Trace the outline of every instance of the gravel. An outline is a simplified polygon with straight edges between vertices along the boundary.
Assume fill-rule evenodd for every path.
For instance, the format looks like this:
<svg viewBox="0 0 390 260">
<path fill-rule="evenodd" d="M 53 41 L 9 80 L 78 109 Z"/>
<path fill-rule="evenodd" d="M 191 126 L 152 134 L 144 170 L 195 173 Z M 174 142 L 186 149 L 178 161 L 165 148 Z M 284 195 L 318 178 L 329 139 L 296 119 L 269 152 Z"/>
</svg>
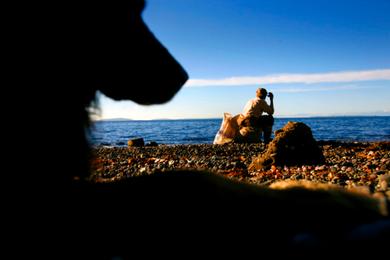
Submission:
<svg viewBox="0 0 390 260">
<path fill-rule="evenodd" d="M 285 167 L 272 166 L 268 171 L 248 171 L 248 167 L 254 157 L 263 152 L 265 148 L 264 144 L 238 144 L 234 143 L 222 145 L 203 144 L 195 145 L 161 145 L 154 147 L 97 147 L 93 149 L 94 158 L 92 162 L 92 181 L 110 181 L 137 176 L 143 174 L 152 174 L 157 171 L 162 172 L 178 169 L 195 170 L 207 170 L 230 177 L 256 184 L 269 185 L 279 180 L 298 180 L 303 179 L 316 182 L 337 184 L 346 188 L 361 189 L 371 193 L 381 193 L 390 199 L 390 142 L 351 142 L 321 141 L 317 143 L 321 147 L 327 163 L 320 165 L 305 165 Z"/>
</svg>

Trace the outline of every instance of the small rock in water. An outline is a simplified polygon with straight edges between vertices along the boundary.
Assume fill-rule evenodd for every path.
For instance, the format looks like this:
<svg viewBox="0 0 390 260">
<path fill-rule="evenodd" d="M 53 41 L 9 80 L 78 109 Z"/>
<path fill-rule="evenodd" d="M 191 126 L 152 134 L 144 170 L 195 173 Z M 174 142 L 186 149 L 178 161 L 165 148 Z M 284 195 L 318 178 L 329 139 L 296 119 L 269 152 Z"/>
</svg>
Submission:
<svg viewBox="0 0 390 260">
<path fill-rule="evenodd" d="M 128 142 L 128 146 L 131 147 L 141 147 L 145 145 L 144 140 L 143 138 L 137 138 L 135 139 L 130 139 Z"/>
</svg>

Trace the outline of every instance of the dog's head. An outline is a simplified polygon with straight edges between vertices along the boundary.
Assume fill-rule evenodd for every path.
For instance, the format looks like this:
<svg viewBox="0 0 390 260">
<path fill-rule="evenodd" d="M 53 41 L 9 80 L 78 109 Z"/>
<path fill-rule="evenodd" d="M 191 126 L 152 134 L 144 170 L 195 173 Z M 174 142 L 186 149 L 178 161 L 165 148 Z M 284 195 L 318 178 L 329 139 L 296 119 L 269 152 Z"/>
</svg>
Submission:
<svg viewBox="0 0 390 260">
<path fill-rule="evenodd" d="M 89 53 L 94 81 L 96 88 L 109 97 L 118 100 L 131 100 L 140 104 L 157 104 L 169 101 L 183 85 L 188 78 L 187 73 L 162 44 L 155 37 L 144 22 L 141 15 L 145 7 L 145 2 L 141 0 L 133 0 L 126 3 L 108 3 L 96 5 L 91 10 L 91 31 L 88 35 Z"/>
<path fill-rule="evenodd" d="M 36 154 L 30 158 L 31 165 L 45 158 L 45 164 L 41 171 L 39 181 L 55 179 L 61 181 L 75 175 L 83 176 L 88 174 L 88 144 L 85 134 L 85 127 L 88 120 L 88 108 L 98 90 L 114 100 L 131 100 L 140 104 L 157 104 L 169 101 L 188 79 L 187 73 L 152 33 L 142 19 L 142 14 L 146 3 L 142 0 L 131 0 L 127 1 L 67 4 L 56 2 L 44 9 L 34 5 L 31 10 L 32 17 L 28 22 L 32 23 L 31 34 L 34 40 L 24 40 L 26 52 L 31 56 L 25 70 L 20 72 L 21 83 L 17 86 L 27 86 L 25 91 L 17 91 L 16 96 L 21 99 L 31 115 L 36 119 L 28 134 L 34 137 L 35 146 L 42 147 L 46 151 L 43 156 Z M 25 126 L 21 125 L 18 129 L 25 131 Z"/>
</svg>

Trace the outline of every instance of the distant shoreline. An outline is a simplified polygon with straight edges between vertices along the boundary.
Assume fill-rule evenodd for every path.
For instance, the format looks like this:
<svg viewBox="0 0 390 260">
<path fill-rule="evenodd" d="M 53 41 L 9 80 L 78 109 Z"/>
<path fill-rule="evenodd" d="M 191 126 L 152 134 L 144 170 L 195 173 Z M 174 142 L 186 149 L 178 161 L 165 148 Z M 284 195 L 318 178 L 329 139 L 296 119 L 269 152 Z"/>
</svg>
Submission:
<svg viewBox="0 0 390 260">
<path fill-rule="evenodd" d="M 223 118 L 221 117 L 216 117 L 214 118 L 187 118 L 171 119 L 167 118 L 157 119 L 132 119 L 120 118 L 106 119 L 92 120 L 92 122 L 111 122 L 132 121 L 186 121 L 207 120 L 219 120 Z M 335 116 L 275 116 L 275 119 L 312 119 L 331 118 L 361 118 L 382 117 L 389 117 L 390 119 L 390 115 L 339 115 Z"/>
<path fill-rule="evenodd" d="M 339 140 L 336 139 L 332 140 L 316 140 L 317 144 L 321 146 L 327 145 L 350 146 L 359 145 L 363 146 L 372 145 L 376 145 L 390 142 L 390 140 L 381 140 L 365 141 L 343 140 Z M 187 143 L 183 144 L 179 143 L 172 144 L 170 143 L 160 143 L 155 147 L 183 147 L 183 148 L 200 146 L 214 148 L 212 147 L 217 147 L 233 145 L 239 145 L 236 143 L 231 143 L 220 145 L 221 144 L 205 143 Z M 135 147 L 128 147 L 126 143 L 120 145 L 102 144 L 91 144 L 92 150 L 99 149 L 125 149 L 129 148 L 132 149 Z M 146 145 L 141 148 L 143 149 L 151 149 L 154 147 Z M 264 143 L 260 142 L 259 143 L 247 144 L 242 145 L 261 145 Z"/>
</svg>

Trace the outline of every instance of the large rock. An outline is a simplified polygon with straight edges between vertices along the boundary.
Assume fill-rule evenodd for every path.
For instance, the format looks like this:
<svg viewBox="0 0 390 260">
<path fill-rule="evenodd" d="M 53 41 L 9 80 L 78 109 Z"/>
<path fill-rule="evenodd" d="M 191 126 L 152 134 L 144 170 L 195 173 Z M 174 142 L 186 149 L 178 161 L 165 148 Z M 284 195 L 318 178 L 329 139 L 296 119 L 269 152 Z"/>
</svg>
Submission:
<svg viewBox="0 0 390 260">
<path fill-rule="evenodd" d="M 272 142 L 269 143 L 267 150 L 254 159 L 249 167 L 250 170 L 255 170 L 268 169 L 271 165 L 282 166 L 286 165 L 286 166 L 310 164 L 323 164 L 325 160 L 321 150 L 317 144 L 316 140 L 314 139 L 310 128 L 302 122 L 288 122 L 282 129 L 275 131 L 275 137 Z"/>
</svg>

